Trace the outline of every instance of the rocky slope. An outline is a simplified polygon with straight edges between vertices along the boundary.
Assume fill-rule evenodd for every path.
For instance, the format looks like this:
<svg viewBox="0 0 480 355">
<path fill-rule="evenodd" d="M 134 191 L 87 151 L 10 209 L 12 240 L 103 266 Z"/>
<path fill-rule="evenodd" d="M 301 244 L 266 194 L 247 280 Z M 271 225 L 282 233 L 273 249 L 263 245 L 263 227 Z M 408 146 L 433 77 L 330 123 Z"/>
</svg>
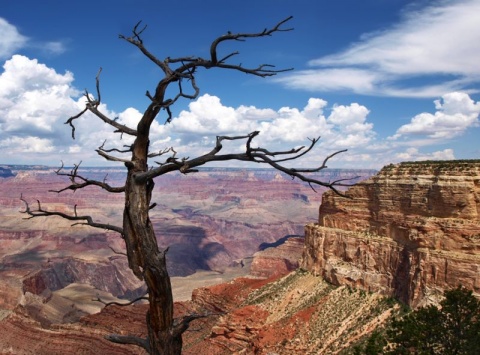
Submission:
<svg viewBox="0 0 480 355">
<path fill-rule="evenodd" d="M 121 327 L 128 328 L 131 334 L 143 335 L 144 312 L 140 309 L 133 311 L 127 308 L 112 307 L 97 315 L 74 324 L 62 324 L 53 326 L 40 323 L 32 318 L 27 310 L 19 306 L 15 311 L 8 314 L 0 323 L 0 354 L 58 355 L 65 354 L 110 354 L 114 355 L 145 354 L 141 349 L 129 346 L 114 344 L 104 339 L 105 335 L 115 332 L 122 332 Z"/>
<path fill-rule="evenodd" d="M 318 223 L 306 225 L 305 240 L 306 247 L 301 264 L 302 267 L 324 277 L 328 281 L 337 285 L 348 285 L 395 296 L 414 307 L 432 301 L 444 290 L 460 284 L 473 290 L 476 294 L 480 294 L 480 161 L 446 161 L 435 162 L 403 163 L 384 167 L 377 175 L 350 188 L 345 194 L 350 198 L 344 198 L 327 191 L 323 196 Z"/>
</svg>

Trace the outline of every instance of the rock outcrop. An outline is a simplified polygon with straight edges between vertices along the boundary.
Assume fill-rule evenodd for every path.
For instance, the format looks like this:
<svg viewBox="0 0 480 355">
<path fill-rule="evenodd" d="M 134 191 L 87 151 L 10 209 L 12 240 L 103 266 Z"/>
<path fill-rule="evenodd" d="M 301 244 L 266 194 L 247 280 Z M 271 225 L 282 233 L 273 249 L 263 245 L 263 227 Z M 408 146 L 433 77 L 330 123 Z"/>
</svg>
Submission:
<svg viewBox="0 0 480 355">
<path fill-rule="evenodd" d="M 394 296 L 414 307 L 432 301 L 446 289 L 462 285 L 473 290 L 476 294 L 480 293 L 480 161 L 442 161 L 431 162 L 403 163 L 384 167 L 377 175 L 350 188 L 346 193 L 347 199 L 328 191 L 323 196 L 318 223 L 306 225 L 305 246 L 301 267 L 323 276 L 328 281 L 338 285 L 349 285 Z"/>
<path fill-rule="evenodd" d="M 47 327 L 32 318 L 29 312 L 19 306 L 0 322 L 0 354 L 7 354 L 57 355 L 64 354 L 110 354 L 115 355 L 126 354 L 147 354 L 142 349 L 132 346 L 115 344 L 105 339 L 106 335 L 118 332 L 123 333 L 128 329 L 129 334 L 143 335 L 144 312 L 131 311 L 131 308 L 111 306 L 99 314 L 90 316 L 75 324 L 66 324 Z"/>
<path fill-rule="evenodd" d="M 250 271 L 250 275 L 261 278 L 268 278 L 274 276 L 278 276 L 285 275 L 298 268 L 304 245 L 304 238 L 297 236 L 288 236 L 281 239 L 277 243 L 267 244 L 264 245 L 265 249 L 254 254 Z"/>
</svg>

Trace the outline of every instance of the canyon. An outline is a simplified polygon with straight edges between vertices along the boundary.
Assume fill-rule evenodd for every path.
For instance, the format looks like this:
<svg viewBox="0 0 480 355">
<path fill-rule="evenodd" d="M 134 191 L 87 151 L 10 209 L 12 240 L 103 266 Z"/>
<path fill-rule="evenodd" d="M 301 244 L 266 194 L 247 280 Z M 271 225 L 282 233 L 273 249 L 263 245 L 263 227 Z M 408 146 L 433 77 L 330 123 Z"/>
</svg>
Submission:
<svg viewBox="0 0 480 355">
<path fill-rule="evenodd" d="M 172 176 L 157 183 L 155 194 L 158 204 L 152 215 L 160 244 L 172 246 L 170 270 L 175 294 L 175 318 L 194 313 L 206 315 L 193 322 L 184 336 L 183 354 L 346 354 L 376 329 L 380 329 L 407 304 L 414 307 L 438 302 L 443 291 L 461 284 L 480 296 L 480 161 L 437 161 L 388 165 L 375 175 L 370 171 L 330 171 L 337 177 L 361 176 L 357 183 L 339 195 L 330 191 L 316 194 L 308 187 L 272 171 L 213 169 L 191 176 Z M 142 349 L 109 343 L 103 336 L 113 333 L 145 336 L 145 305 L 137 304 L 125 307 L 105 306 L 91 299 L 124 302 L 143 293 L 142 286 L 128 272 L 122 256 L 114 252 L 124 250 L 117 236 L 49 219 L 19 220 L 18 188 L 7 184 L 29 181 L 22 193 L 35 201 L 36 197 L 55 209 L 69 211 L 74 203 L 89 213 L 115 224 L 117 216 L 114 206 L 119 206 L 120 196 L 114 196 L 110 202 L 97 190 L 75 195 L 35 195 L 38 188 L 57 189 L 61 182 L 50 170 L 20 171 L 11 170 L 14 175 L 0 180 L 2 207 L 0 273 L 2 285 L 0 299 L 0 353 L 59 354 L 72 351 L 86 353 L 143 354 Z M 120 172 L 109 171 L 109 179 L 121 179 Z M 88 172 L 103 177 L 105 170 Z"/>
<path fill-rule="evenodd" d="M 128 269 L 123 241 L 118 234 L 72 223 L 59 217 L 26 219 L 27 215 L 20 213 L 25 207 L 19 197 L 24 198 L 35 209 L 38 200 L 45 209 L 73 214 L 75 209 L 80 215 L 91 215 L 97 222 L 121 225 L 123 206 L 123 194 L 111 194 L 92 186 L 75 192 L 67 191 L 56 193 L 68 185 L 68 178 L 58 176 L 52 168 L 41 166 L 10 166 L 2 165 L 0 188 L 0 308 L 5 316 L 18 305 L 23 305 L 33 318 L 45 324 L 61 322 L 63 318 L 72 320 L 72 314 L 82 315 L 99 311 L 103 305 L 93 300 L 100 293 L 109 300 L 132 300 L 144 294 L 145 288 Z M 243 267 L 255 252 L 285 236 L 303 234 L 303 225 L 315 218 L 323 189 L 314 190 L 271 169 L 244 169 L 212 168 L 202 170 L 192 175 L 173 174 L 157 179 L 152 199 L 158 204 L 150 213 L 160 247 L 169 247 L 168 266 L 172 281 L 179 289 L 175 300 L 189 299 L 192 290 L 184 284 L 204 285 L 247 274 L 249 269 Z M 80 168 L 79 172 L 89 178 L 108 182 L 112 185 L 121 186 L 126 173 L 121 168 Z M 321 179 L 346 178 L 355 181 L 372 175 L 373 171 L 326 170 L 317 176 Z M 71 292 L 82 289 L 85 293 L 81 300 L 75 300 Z M 74 312 L 64 304 L 73 305 Z"/>
</svg>

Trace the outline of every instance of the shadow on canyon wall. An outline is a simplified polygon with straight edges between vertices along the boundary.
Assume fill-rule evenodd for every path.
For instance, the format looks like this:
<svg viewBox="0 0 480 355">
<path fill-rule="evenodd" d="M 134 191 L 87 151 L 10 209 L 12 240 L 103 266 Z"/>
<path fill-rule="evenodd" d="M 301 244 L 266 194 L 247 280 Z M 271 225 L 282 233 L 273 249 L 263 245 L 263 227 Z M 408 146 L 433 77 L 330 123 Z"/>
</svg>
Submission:
<svg viewBox="0 0 480 355">
<path fill-rule="evenodd" d="M 258 250 L 261 251 L 265 250 L 265 249 L 273 247 L 277 247 L 285 243 L 288 239 L 292 238 L 296 238 L 303 237 L 300 235 L 287 235 L 283 237 L 274 242 L 270 243 L 264 242 L 259 245 Z"/>
<path fill-rule="evenodd" d="M 196 226 L 170 226 L 164 229 L 160 232 L 162 241 L 168 241 L 168 245 L 162 247 L 169 247 L 167 255 L 167 264 L 169 272 L 171 276 L 186 276 L 191 274 L 198 270 L 204 270 L 208 271 L 212 270 L 212 265 L 219 264 L 217 259 L 222 259 L 227 263 L 231 258 L 225 247 L 221 244 L 217 242 L 208 241 L 206 232 L 204 228 Z M 166 242 L 159 241 L 160 245 Z"/>
</svg>

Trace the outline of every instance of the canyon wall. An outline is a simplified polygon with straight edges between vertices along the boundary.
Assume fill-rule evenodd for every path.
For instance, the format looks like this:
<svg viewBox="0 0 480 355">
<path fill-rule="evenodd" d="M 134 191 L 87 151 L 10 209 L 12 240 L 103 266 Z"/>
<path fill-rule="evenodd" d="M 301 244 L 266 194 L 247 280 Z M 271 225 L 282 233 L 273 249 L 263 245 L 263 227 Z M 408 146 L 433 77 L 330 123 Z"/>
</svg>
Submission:
<svg viewBox="0 0 480 355">
<path fill-rule="evenodd" d="M 384 167 L 377 175 L 354 186 L 345 192 L 346 198 L 327 191 L 323 196 L 318 223 L 307 225 L 305 231 L 305 248 L 301 263 L 302 267 L 324 277 L 328 281 L 337 285 L 347 285 L 396 297 L 414 307 L 435 301 L 444 290 L 461 285 L 473 290 L 476 295 L 480 294 L 480 161 L 441 161 L 431 162 L 403 163 Z"/>
</svg>

